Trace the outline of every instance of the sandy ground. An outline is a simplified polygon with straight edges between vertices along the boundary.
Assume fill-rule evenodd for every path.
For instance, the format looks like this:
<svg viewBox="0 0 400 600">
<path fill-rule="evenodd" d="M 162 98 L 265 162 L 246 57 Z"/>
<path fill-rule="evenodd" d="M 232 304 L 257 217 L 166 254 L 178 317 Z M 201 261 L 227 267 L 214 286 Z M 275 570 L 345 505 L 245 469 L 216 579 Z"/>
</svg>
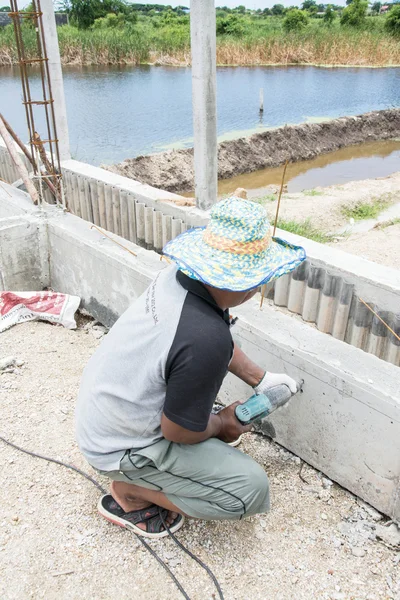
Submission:
<svg viewBox="0 0 400 600">
<path fill-rule="evenodd" d="M 363 232 L 352 235 L 345 239 L 331 245 L 344 251 L 354 254 L 383 265 L 399 269 L 400 267 L 400 223 L 380 229 L 373 229 L 367 232 Z"/>
<path fill-rule="evenodd" d="M 334 233 L 349 224 L 342 212 L 343 207 L 351 208 L 360 203 L 370 204 L 377 200 L 382 200 L 394 205 L 400 202 L 400 171 L 390 176 L 382 178 L 351 182 L 341 185 L 326 187 L 317 187 L 312 191 L 314 195 L 308 193 L 283 194 L 279 214 L 280 219 L 299 222 L 309 219 L 313 226 L 327 233 Z M 264 204 L 273 223 L 276 211 L 277 200 L 267 200 Z"/>
<path fill-rule="evenodd" d="M 222 585 L 226 600 L 329 600 L 400 600 L 400 552 L 389 548 L 375 537 L 385 518 L 307 465 L 302 470 L 303 481 L 299 478 L 300 460 L 267 439 L 249 433 L 241 447 L 263 465 L 270 477 L 273 503 L 272 513 L 237 522 L 188 522 L 178 538 L 211 567 Z M 99 492 L 93 485 L 76 474 L 56 465 L 23 455 L 0 442 L 0 463 L 2 467 L 2 486 L 0 516 L 0 599 L 21 600 L 26 598 L 102 600 L 174 600 L 181 597 L 171 580 L 132 534 L 108 523 L 96 514 Z M 84 329 L 82 321 L 79 330 L 69 331 L 43 323 L 25 323 L 1 334 L 0 358 L 12 355 L 25 363 L 14 372 L 0 374 L 0 434 L 25 447 L 69 462 L 94 474 L 81 456 L 74 441 L 73 416 L 76 395 L 83 367 L 99 342 L 96 330 Z M 206 574 L 167 539 L 150 543 L 175 572 L 192 600 L 211 600 L 218 597 Z"/>
<path fill-rule="evenodd" d="M 310 159 L 322 154 L 355 144 L 377 140 L 391 139 L 399 136 L 400 128 L 400 108 L 365 113 L 361 115 L 328 120 L 318 123 L 305 123 L 297 125 L 288 125 L 237 139 L 221 142 L 218 146 L 218 179 L 228 179 L 242 173 L 248 173 L 269 167 L 276 167 L 284 164 L 286 160 L 293 162 Z M 184 150 L 175 150 L 133 158 L 128 158 L 120 164 L 103 167 L 112 171 L 164 190 L 175 192 L 189 191 L 194 189 L 193 148 Z"/>
</svg>

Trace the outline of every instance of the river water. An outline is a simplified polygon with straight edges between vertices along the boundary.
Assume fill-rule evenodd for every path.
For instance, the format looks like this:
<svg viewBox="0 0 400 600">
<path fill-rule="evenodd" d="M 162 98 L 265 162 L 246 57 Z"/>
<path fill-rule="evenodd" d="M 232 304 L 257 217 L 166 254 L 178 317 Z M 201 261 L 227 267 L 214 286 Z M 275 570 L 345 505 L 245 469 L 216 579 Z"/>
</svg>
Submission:
<svg viewBox="0 0 400 600">
<path fill-rule="evenodd" d="M 126 158 L 176 147 L 192 146 L 191 71 L 187 68 L 141 66 L 137 67 L 110 67 L 64 68 L 64 81 L 73 158 L 97 165 L 119 162 Z M 400 68 L 375 69 L 296 67 L 222 67 L 217 69 L 218 105 L 218 133 L 221 139 L 234 138 L 260 131 L 264 128 L 354 114 L 400 106 Z M 1 68 L 0 73 L 0 110 L 24 141 L 28 141 L 18 68 Z M 40 84 L 38 73 L 32 73 L 32 98 L 39 96 Z M 259 89 L 264 88 L 264 115 L 259 117 Z M 36 116 L 40 131 L 42 123 L 41 109 L 36 109 Z"/>
</svg>

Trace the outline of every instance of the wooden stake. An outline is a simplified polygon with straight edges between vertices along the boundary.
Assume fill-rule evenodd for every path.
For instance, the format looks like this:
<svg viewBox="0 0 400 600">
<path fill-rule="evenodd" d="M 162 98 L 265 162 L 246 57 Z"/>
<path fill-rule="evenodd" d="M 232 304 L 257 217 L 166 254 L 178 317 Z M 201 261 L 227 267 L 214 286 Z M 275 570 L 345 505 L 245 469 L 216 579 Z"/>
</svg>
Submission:
<svg viewBox="0 0 400 600">
<path fill-rule="evenodd" d="M 6 128 L 8 132 L 15 142 L 20 148 L 34 169 L 35 171 L 37 167 L 34 160 L 26 147 L 7 121 L 0 112 L 0 117 L 3 121 Z M 51 182 L 48 178 L 44 177 L 45 182 L 54 196 L 57 198 L 57 191 L 55 186 Z"/>
<path fill-rule="evenodd" d="M 284 185 L 286 171 L 288 164 L 289 160 L 287 159 L 285 163 L 282 178 L 279 194 L 277 206 L 275 218 L 273 233 L 273 238 L 275 235 L 277 225 L 281 199 L 282 194 Z"/>
<path fill-rule="evenodd" d="M 285 163 L 282 178 L 279 194 L 276 212 L 273 233 L 273 238 L 275 235 L 279 213 L 281 198 L 283 190 L 286 172 L 289 161 L 289 159 L 287 159 Z M 262 288 L 261 292 L 260 309 L 262 308 L 265 294 L 265 285 L 262 286 Z"/>
<path fill-rule="evenodd" d="M 0 117 L 0 135 L 2 136 L 11 157 L 13 161 L 34 204 L 37 205 L 39 204 L 39 195 L 32 181 L 29 177 L 28 171 L 22 161 L 15 147 L 12 139 L 7 129 L 1 116 Z"/>
<path fill-rule="evenodd" d="M 264 92 L 263 88 L 260 88 L 260 105 L 259 112 L 262 113 L 263 113 L 264 109 Z"/>
</svg>

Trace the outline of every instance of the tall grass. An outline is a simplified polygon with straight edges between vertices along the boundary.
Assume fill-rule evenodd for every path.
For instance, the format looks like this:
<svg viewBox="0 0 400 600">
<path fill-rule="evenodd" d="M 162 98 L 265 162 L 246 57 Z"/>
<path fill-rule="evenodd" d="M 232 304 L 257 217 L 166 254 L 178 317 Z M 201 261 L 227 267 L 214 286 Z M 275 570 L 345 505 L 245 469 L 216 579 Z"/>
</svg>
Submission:
<svg viewBox="0 0 400 600">
<path fill-rule="evenodd" d="M 327 28 L 320 19 L 312 19 L 308 27 L 300 33 L 285 33 L 282 28 L 282 19 L 274 17 L 263 19 L 244 17 L 241 36 L 219 36 L 217 42 L 217 63 L 221 65 L 236 65 L 301 64 L 375 66 L 400 65 L 400 41 L 386 34 L 383 29 L 384 19 L 371 17 L 363 30 L 342 27 L 337 23 Z M 58 30 L 60 48 L 63 64 L 90 65 L 152 63 L 182 65 L 190 64 L 190 45 L 189 22 L 164 23 L 154 18 L 141 17 L 136 25 L 118 29 L 80 30 L 71 26 L 62 26 Z M 0 28 L 0 65 L 12 65 L 18 61 L 12 26 Z M 33 58 L 35 51 L 35 32 L 31 29 L 24 29 L 24 40 L 28 56 Z"/>
</svg>

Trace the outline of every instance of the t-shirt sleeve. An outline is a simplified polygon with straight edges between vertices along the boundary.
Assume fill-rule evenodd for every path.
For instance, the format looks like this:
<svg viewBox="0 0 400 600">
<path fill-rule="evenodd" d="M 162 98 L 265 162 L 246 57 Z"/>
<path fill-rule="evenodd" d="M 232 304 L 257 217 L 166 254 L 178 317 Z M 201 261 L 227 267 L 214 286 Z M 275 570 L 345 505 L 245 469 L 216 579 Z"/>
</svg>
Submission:
<svg viewBox="0 0 400 600">
<path fill-rule="evenodd" d="M 217 326 L 211 330 L 205 331 L 198 327 L 193 327 L 189 339 L 181 339 L 178 331 L 169 354 L 166 367 L 166 399 L 164 407 L 164 413 L 169 420 L 193 432 L 201 432 L 206 429 L 213 404 L 227 372 L 233 351 L 233 344 L 229 329 L 223 330 Z"/>
</svg>

